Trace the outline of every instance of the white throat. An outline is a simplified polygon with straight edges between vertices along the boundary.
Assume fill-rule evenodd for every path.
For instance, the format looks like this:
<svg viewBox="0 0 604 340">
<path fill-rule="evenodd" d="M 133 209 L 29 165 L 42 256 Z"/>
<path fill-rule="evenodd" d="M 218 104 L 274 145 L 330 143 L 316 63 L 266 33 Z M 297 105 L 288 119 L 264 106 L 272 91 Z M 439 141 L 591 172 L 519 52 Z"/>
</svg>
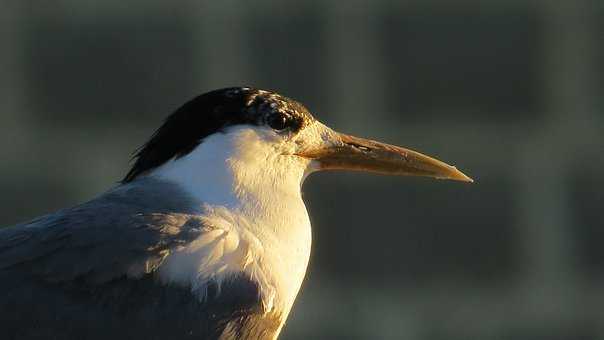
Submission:
<svg viewBox="0 0 604 340">
<path fill-rule="evenodd" d="M 166 280 L 190 284 L 194 288 L 204 283 L 199 281 L 216 277 L 216 270 L 221 275 L 236 271 L 245 271 L 260 282 L 266 312 L 276 307 L 285 317 L 291 308 L 304 276 L 310 253 L 311 243 L 310 223 L 301 194 L 301 184 L 309 171 L 309 160 L 287 154 L 288 143 L 269 129 L 242 126 L 229 128 L 223 133 L 217 133 L 208 137 L 194 150 L 184 157 L 170 161 L 148 175 L 178 184 L 194 198 L 204 210 L 204 220 L 216 228 L 210 230 L 197 240 L 173 253 L 167 258 L 160 274 Z M 219 238 L 223 243 L 216 243 Z"/>
</svg>

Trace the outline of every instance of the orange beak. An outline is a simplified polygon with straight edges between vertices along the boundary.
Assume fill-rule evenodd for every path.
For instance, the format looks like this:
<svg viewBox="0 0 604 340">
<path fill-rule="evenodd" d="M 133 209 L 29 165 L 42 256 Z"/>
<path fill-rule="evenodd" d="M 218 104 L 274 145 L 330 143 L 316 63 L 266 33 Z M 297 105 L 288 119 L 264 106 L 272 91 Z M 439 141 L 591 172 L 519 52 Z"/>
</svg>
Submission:
<svg viewBox="0 0 604 340">
<path fill-rule="evenodd" d="M 415 151 L 400 147 L 344 134 L 336 133 L 336 140 L 329 145 L 300 152 L 296 155 L 318 162 L 318 170 L 345 170 L 371 172 L 381 174 L 394 175 L 421 176 L 467 182 L 473 182 L 473 180 L 454 167 L 443 162 Z"/>
</svg>

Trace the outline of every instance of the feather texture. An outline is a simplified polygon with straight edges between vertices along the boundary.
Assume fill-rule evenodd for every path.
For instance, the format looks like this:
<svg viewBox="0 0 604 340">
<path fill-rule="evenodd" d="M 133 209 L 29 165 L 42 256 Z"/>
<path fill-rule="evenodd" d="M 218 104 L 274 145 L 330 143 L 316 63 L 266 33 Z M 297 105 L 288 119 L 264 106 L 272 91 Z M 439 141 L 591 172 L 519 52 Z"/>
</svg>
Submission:
<svg viewBox="0 0 604 340">
<path fill-rule="evenodd" d="M 160 279 L 158 271 L 177 249 L 193 243 L 197 249 L 211 249 L 202 245 L 209 235 L 215 235 L 225 243 L 208 251 L 216 257 L 207 259 L 208 268 L 217 269 L 218 258 L 238 258 L 233 252 L 239 252 L 236 241 L 206 223 L 199 213 L 199 209 L 185 193 L 173 185 L 147 178 L 117 188 L 87 203 L 16 226 L 0 230 L 0 288 L 3 294 L 0 300 L 0 325 L 5 339 L 51 338 L 70 339 L 133 338 L 158 339 L 162 338 L 241 339 L 249 337 L 272 339 L 282 323 L 282 316 L 276 311 L 267 313 L 262 301 L 259 283 L 242 271 L 230 270 L 219 277 L 207 277 L 194 287 L 166 282 Z M 195 292 L 204 290 L 203 299 L 199 299 Z"/>
</svg>

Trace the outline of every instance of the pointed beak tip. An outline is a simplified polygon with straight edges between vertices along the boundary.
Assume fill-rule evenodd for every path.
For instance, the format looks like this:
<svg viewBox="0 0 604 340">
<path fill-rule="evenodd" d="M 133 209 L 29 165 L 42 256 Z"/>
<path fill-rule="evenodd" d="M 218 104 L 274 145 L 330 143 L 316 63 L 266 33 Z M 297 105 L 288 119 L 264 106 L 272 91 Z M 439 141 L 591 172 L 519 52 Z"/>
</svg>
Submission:
<svg viewBox="0 0 604 340">
<path fill-rule="evenodd" d="M 470 177 L 466 175 L 462 172 L 458 170 L 455 166 L 452 166 L 452 171 L 451 173 L 446 179 L 454 180 L 464 182 L 470 183 L 474 183 L 474 180 Z"/>
<path fill-rule="evenodd" d="M 471 178 L 467 176 L 466 175 L 464 179 L 461 179 L 461 181 L 469 183 L 474 183 L 474 180 Z"/>
</svg>

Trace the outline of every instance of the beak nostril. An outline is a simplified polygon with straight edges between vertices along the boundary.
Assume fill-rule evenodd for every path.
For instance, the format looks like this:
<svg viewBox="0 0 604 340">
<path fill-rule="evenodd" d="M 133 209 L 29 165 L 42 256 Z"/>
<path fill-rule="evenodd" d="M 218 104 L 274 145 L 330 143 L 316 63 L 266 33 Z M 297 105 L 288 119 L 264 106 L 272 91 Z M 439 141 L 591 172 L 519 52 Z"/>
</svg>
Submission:
<svg viewBox="0 0 604 340">
<path fill-rule="evenodd" d="M 362 151 L 368 152 L 373 150 L 372 149 L 366 146 L 354 143 L 345 143 L 353 147 Z"/>
</svg>

